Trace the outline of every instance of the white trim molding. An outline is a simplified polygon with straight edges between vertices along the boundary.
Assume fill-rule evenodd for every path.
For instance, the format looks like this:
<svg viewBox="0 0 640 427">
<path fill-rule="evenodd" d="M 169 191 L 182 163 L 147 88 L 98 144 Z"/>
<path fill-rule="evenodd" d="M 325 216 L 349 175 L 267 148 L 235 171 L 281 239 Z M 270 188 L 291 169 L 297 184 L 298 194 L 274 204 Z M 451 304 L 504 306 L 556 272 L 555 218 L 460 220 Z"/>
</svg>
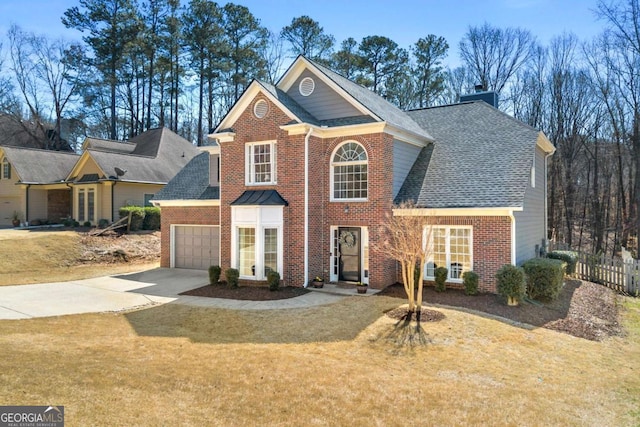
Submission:
<svg viewBox="0 0 640 427">
<path fill-rule="evenodd" d="M 437 216 L 512 216 L 514 212 L 519 212 L 523 211 L 523 207 L 497 207 L 493 208 L 426 208 L 404 209 L 393 209 L 393 216 L 428 216 L 432 217 Z"/>
<path fill-rule="evenodd" d="M 189 207 L 212 206 L 220 206 L 220 199 L 211 199 L 209 200 L 152 200 L 151 202 L 154 206 L 159 207 Z"/>
</svg>

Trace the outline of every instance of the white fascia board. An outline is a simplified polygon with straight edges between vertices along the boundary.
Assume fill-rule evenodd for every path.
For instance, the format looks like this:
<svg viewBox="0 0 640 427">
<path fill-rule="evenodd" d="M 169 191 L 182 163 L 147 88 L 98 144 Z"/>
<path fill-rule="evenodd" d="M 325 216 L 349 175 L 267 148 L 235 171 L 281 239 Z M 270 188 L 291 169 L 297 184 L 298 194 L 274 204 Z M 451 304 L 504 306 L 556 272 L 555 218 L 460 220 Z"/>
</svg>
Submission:
<svg viewBox="0 0 640 427">
<path fill-rule="evenodd" d="M 198 149 L 202 151 L 207 152 L 210 154 L 220 154 L 220 147 L 219 145 L 217 146 L 205 146 L 197 147 Z M 235 134 L 233 134 L 234 136 L 235 138 Z"/>
<path fill-rule="evenodd" d="M 385 128 L 385 122 L 374 122 L 376 123 L 371 123 L 332 127 L 322 127 L 305 123 L 300 123 L 280 126 L 281 129 L 287 131 L 289 135 L 306 135 L 309 129 L 313 129 L 313 136 L 323 138 L 327 138 L 343 136 L 351 136 L 369 134 L 382 133 Z"/>
<path fill-rule="evenodd" d="M 434 139 L 425 137 L 398 127 L 392 125 L 386 124 L 385 128 L 385 132 L 391 135 L 396 139 L 407 143 L 421 147 L 425 147 L 430 143 L 434 142 Z"/>
<path fill-rule="evenodd" d="M 545 132 L 540 131 L 538 135 L 537 142 L 537 146 L 539 146 L 545 153 L 552 154 L 556 151 L 556 149 L 544 133 Z"/>
<path fill-rule="evenodd" d="M 212 206 L 220 206 L 220 200 L 152 200 L 151 202 L 154 206 L 159 207 L 189 207 Z"/>
<path fill-rule="evenodd" d="M 232 127 L 232 126 L 251 103 L 260 92 L 273 103 L 279 106 L 280 109 L 292 120 L 300 121 L 300 119 L 287 108 L 276 98 L 257 81 L 255 79 L 249 87 L 235 104 L 216 128 L 211 137 L 215 138 L 216 132 L 219 130 Z"/>
<path fill-rule="evenodd" d="M 381 120 L 380 118 L 329 78 L 324 73 L 303 57 L 299 56 L 277 83 L 277 87 L 285 92 L 287 92 L 306 68 L 318 78 L 330 87 L 333 91 L 337 93 L 350 104 L 364 115 L 368 115 L 373 117 L 377 120 Z"/>
<path fill-rule="evenodd" d="M 523 211 L 523 207 L 498 207 L 494 208 L 435 208 L 393 209 L 393 216 L 424 216 L 428 217 L 443 216 L 511 216 L 515 212 Z"/>
<path fill-rule="evenodd" d="M 235 132 L 223 132 L 221 133 L 216 133 L 208 134 L 208 138 L 214 139 L 217 140 L 218 144 L 229 142 L 233 142 L 235 140 L 235 136 L 236 136 Z"/>
</svg>

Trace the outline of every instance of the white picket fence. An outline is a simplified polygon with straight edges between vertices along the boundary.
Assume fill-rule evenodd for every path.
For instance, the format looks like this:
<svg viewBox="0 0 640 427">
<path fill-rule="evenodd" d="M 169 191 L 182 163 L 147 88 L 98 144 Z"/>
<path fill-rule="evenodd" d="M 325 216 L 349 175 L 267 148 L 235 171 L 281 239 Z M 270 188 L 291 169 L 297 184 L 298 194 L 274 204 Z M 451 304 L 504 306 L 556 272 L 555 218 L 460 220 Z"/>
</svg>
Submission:
<svg viewBox="0 0 640 427">
<path fill-rule="evenodd" d="M 595 255 L 578 252 L 578 261 L 575 274 L 577 278 L 604 285 L 621 293 L 636 296 L 640 296 L 640 261 L 633 259 L 625 259 L 602 255 Z"/>
</svg>

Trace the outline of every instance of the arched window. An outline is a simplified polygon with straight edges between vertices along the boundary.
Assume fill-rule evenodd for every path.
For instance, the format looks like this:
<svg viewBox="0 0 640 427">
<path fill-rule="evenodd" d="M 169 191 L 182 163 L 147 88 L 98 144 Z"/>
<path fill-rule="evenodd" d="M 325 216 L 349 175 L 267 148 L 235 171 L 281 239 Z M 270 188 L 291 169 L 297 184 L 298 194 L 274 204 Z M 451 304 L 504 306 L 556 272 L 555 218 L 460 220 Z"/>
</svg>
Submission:
<svg viewBox="0 0 640 427">
<path fill-rule="evenodd" d="M 363 146 L 356 142 L 351 141 L 338 146 L 333 155 L 331 164 L 332 170 L 332 199 L 337 200 L 361 200 L 367 198 L 368 178 L 368 159 L 367 154 Z"/>
</svg>

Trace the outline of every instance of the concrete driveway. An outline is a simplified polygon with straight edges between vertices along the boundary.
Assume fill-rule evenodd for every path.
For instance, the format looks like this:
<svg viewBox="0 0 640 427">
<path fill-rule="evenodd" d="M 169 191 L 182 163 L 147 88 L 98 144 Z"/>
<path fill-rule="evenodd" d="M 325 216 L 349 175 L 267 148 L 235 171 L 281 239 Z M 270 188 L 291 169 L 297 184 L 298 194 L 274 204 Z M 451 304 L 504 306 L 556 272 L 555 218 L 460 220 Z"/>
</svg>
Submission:
<svg viewBox="0 0 640 427">
<path fill-rule="evenodd" d="M 119 311 L 147 306 L 172 302 L 204 307 L 250 310 L 301 308 L 326 304 L 341 300 L 343 296 L 312 292 L 295 298 L 271 301 L 243 301 L 178 295 L 185 291 L 209 284 L 207 271 L 197 270 L 158 268 L 142 272 L 65 282 L 0 287 L 0 319 L 23 319 L 85 313 Z"/>
</svg>

